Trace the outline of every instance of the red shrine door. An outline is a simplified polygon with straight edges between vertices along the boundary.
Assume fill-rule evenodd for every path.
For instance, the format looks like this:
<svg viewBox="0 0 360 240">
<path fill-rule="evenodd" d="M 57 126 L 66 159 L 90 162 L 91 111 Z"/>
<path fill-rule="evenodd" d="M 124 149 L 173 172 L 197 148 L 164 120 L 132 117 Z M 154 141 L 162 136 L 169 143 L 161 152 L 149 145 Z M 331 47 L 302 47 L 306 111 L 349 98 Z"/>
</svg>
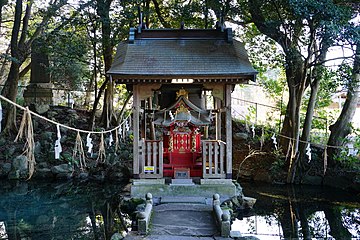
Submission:
<svg viewBox="0 0 360 240">
<path fill-rule="evenodd" d="M 200 138 L 201 136 L 196 126 L 185 126 L 181 127 L 172 125 L 165 131 L 164 136 L 164 167 L 163 171 L 165 177 L 183 178 L 198 177 L 202 176 L 201 142 Z"/>
</svg>

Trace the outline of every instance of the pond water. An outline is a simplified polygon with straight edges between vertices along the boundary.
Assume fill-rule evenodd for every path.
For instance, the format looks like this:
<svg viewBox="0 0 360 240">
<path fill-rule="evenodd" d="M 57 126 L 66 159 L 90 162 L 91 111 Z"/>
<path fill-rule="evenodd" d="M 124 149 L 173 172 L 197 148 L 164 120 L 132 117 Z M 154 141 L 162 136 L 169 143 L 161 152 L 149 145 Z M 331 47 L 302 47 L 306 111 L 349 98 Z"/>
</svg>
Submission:
<svg viewBox="0 0 360 240">
<path fill-rule="evenodd" d="M 49 239 L 110 239 L 114 232 L 122 232 L 130 225 L 128 216 L 120 211 L 121 194 L 124 188 L 125 184 L 118 183 L 114 184 L 95 182 L 62 182 L 48 183 L 31 181 L 27 182 L 0 181 L 0 239 L 6 239 L 15 240 L 24 239 L 28 240 Z"/>
<path fill-rule="evenodd" d="M 130 216 L 125 213 L 131 211 L 122 205 L 125 183 L 75 182 L 55 182 L 51 183 L 30 181 L 28 182 L 0 181 L 0 239 L 35 239 L 110 239 L 115 232 L 125 233 L 131 226 Z M 282 239 L 286 238 L 315 239 L 360 239 L 360 223 L 359 196 L 346 192 L 327 188 L 315 187 L 294 187 L 241 183 L 246 196 L 255 197 L 257 201 L 253 210 L 249 212 L 238 212 L 238 217 L 234 222 L 232 228 L 241 232 L 243 236 L 253 236 L 259 239 Z"/>
<path fill-rule="evenodd" d="M 297 186 L 245 183 L 241 183 L 245 196 L 253 197 L 257 199 L 254 209 L 249 212 L 245 212 L 239 211 L 237 219 L 233 222 L 232 229 L 242 232 L 242 236 L 253 236 L 259 239 L 267 239 L 265 240 L 277 239 L 360 239 L 360 203 L 359 199 L 360 195 L 327 187 L 309 186 Z"/>
</svg>

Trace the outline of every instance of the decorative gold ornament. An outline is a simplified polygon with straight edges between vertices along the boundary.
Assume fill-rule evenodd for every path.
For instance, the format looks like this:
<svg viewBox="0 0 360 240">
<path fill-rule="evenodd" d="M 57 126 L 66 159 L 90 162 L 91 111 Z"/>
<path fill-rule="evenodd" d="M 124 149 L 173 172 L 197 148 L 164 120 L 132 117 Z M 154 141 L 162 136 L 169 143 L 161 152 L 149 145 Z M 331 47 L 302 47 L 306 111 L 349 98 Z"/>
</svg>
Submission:
<svg viewBox="0 0 360 240">
<path fill-rule="evenodd" d="M 177 99 L 181 96 L 184 96 L 187 100 L 188 98 L 188 92 L 183 88 L 181 88 L 177 93 L 176 91 Z"/>
</svg>

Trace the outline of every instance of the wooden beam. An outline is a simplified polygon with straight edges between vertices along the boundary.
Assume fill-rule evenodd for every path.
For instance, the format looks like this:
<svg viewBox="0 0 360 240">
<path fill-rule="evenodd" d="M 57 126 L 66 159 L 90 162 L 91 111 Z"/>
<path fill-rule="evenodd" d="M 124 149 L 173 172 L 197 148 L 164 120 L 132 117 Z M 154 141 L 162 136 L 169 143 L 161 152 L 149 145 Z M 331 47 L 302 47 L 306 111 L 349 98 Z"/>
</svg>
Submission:
<svg viewBox="0 0 360 240">
<path fill-rule="evenodd" d="M 222 136 L 221 133 L 222 135 L 221 128 L 222 124 L 221 123 L 221 114 L 222 114 L 220 110 L 218 113 L 216 113 L 216 120 L 215 118 L 216 124 L 216 140 L 222 140 Z M 215 103 L 215 110 L 221 109 L 222 106 L 221 101 L 220 99 L 214 97 Z"/>
<path fill-rule="evenodd" d="M 227 84 L 226 86 L 225 84 L 225 105 L 226 111 L 225 120 L 226 144 L 226 178 L 231 180 L 232 176 L 232 125 L 231 104 L 231 96 L 232 86 L 231 84 Z"/>
<path fill-rule="evenodd" d="M 138 179 L 139 175 L 139 139 L 140 141 L 139 134 L 139 118 L 140 106 L 139 89 L 139 85 L 135 84 L 133 86 L 133 138 L 134 136 L 133 143 L 133 177 Z"/>
</svg>

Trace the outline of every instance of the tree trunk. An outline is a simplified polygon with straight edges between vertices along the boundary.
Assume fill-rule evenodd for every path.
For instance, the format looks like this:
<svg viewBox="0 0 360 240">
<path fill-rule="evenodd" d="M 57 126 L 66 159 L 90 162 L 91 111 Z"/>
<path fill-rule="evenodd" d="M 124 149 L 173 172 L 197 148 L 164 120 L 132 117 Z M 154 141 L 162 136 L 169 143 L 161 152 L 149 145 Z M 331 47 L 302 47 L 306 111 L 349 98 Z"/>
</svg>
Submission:
<svg viewBox="0 0 360 240">
<path fill-rule="evenodd" d="M 320 77 L 316 77 L 311 85 L 310 84 L 311 88 L 310 98 L 308 104 L 302 132 L 301 141 L 302 141 L 299 145 L 300 150 L 299 151 L 299 155 L 300 163 L 302 167 L 306 164 L 307 160 L 305 156 L 306 152 L 307 143 L 304 142 L 310 142 L 310 132 L 312 127 L 312 123 L 315 107 L 316 106 L 317 94 L 319 89 L 320 81 Z"/>
<path fill-rule="evenodd" d="M 112 59 L 113 48 L 111 38 L 111 30 L 110 11 L 110 7 L 113 0 L 97 0 L 97 12 L 100 17 L 102 30 L 102 45 L 104 62 L 105 70 L 105 74 L 109 70 L 112 64 L 113 58 Z M 103 109 L 101 120 L 102 124 L 107 128 L 109 128 L 110 124 L 111 117 L 113 112 L 113 104 L 114 84 L 108 76 L 106 76 L 106 80 L 107 84 L 105 91 Z"/>
<path fill-rule="evenodd" d="M 16 102 L 17 91 L 17 87 L 19 79 L 20 67 L 23 61 L 20 58 L 18 42 L 20 30 L 21 23 L 22 7 L 22 0 L 16 0 L 15 10 L 14 23 L 12 31 L 10 46 L 11 54 L 14 60 L 12 60 L 9 73 L 3 89 L 1 94 L 6 97 L 12 101 Z M 16 110 L 14 105 L 7 104 L 6 109 L 7 113 L 5 119 L 5 123 L 4 132 L 9 133 L 16 128 Z"/>
<path fill-rule="evenodd" d="M 289 98 L 286 115 L 284 120 L 283 127 L 281 131 L 281 135 L 285 137 L 280 137 L 280 145 L 284 152 L 287 152 L 289 147 L 291 146 L 291 156 L 288 163 L 288 170 L 287 183 L 293 183 L 295 178 L 295 174 L 297 169 L 298 163 L 298 155 L 300 132 L 300 112 L 302 99 L 305 88 L 305 81 L 304 62 L 302 61 L 300 53 L 294 51 L 287 56 L 287 63 L 288 67 L 286 70 L 286 75 L 289 91 Z"/>
<path fill-rule="evenodd" d="M 324 210 L 325 216 L 328 221 L 330 228 L 330 234 L 336 239 L 340 239 L 344 240 L 349 239 L 349 240 L 353 239 L 352 235 L 346 227 L 344 227 L 342 217 L 341 208 L 337 206 L 332 206 L 334 207 L 329 207 L 325 209 Z"/>
<path fill-rule="evenodd" d="M 107 81 L 105 81 L 100 87 L 98 92 L 95 98 L 91 115 L 90 119 L 91 129 L 93 129 L 95 122 L 96 113 L 98 104 L 99 104 L 101 96 L 105 89 L 107 85 Z M 96 94 L 96 91 L 95 92 Z"/>
<path fill-rule="evenodd" d="M 350 124 L 354 116 L 359 99 L 360 83 L 359 85 L 360 79 L 360 43 L 357 43 L 355 59 L 353 68 L 352 77 L 352 82 L 348 85 L 347 97 L 345 103 L 343 107 L 340 115 L 336 122 L 332 125 L 329 128 L 331 132 L 327 145 L 330 146 L 336 146 L 334 147 L 329 147 L 328 150 L 329 159 L 328 166 L 335 166 L 334 156 L 339 152 L 337 147 L 342 145 L 346 136 L 351 133 L 351 128 Z"/>
</svg>

